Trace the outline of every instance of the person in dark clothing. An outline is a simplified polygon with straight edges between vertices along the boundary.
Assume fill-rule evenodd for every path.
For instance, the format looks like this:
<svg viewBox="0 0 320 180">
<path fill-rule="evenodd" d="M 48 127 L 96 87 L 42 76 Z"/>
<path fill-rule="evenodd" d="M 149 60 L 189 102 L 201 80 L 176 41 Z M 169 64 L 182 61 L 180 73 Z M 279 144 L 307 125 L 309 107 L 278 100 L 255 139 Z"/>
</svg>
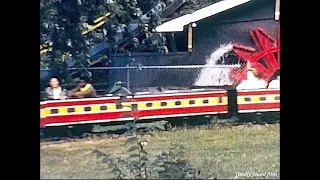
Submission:
<svg viewBox="0 0 320 180">
<path fill-rule="evenodd" d="M 72 98 L 91 98 L 96 97 L 96 92 L 92 84 L 90 84 L 87 78 L 82 77 L 78 82 L 77 87 L 73 89 L 68 92 L 68 96 Z"/>
</svg>

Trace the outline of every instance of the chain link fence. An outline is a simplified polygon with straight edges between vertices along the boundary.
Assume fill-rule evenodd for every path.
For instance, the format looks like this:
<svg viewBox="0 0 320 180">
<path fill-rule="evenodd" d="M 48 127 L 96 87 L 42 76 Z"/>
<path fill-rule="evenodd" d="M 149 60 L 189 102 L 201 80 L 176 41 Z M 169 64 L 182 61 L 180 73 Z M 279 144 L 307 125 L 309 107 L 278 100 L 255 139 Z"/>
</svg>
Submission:
<svg viewBox="0 0 320 180">
<path fill-rule="evenodd" d="M 100 67 L 90 68 L 89 70 L 91 77 L 91 82 L 99 92 L 106 92 L 113 87 L 113 86 L 117 81 L 121 81 L 129 90 L 133 92 L 152 91 L 160 88 L 167 89 L 173 89 L 190 88 L 196 86 L 204 87 L 205 86 L 215 87 L 220 86 L 231 86 L 235 84 L 234 78 L 230 78 L 230 72 L 241 72 L 243 68 L 239 63 L 235 65 L 211 65 L 213 66 L 201 65 L 163 66 L 130 66 L 128 65 L 124 67 Z M 40 69 L 41 79 L 41 85 L 42 91 L 49 84 L 47 84 L 50 78 L 50 69 Z M 65 88 L 70 89 L 74 87 L 74 82 L 69 84 L 62 84 Z M 75 73 L 82 69 L 74 68 L 69 68 L 70 73 Z"/>
</svg>

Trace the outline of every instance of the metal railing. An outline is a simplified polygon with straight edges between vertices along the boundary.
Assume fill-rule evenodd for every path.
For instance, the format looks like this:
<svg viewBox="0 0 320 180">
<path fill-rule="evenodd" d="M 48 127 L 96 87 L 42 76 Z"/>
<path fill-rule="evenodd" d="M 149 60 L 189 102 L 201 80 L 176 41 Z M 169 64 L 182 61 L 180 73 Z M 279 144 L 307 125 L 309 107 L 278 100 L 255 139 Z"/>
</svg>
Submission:
<svg viewBox="0 0 320 180">
<path fill-rule="evenodd" d="M 119 81 L 123 82 L 124 86 L 133 92 L 140 91 L 149 91 L 155 88 L 161 87 L 165 88 L 172 87 L 183 88 L 181 87 L 204 86 L 214 86 L 233 85 L 234 81 L 229 76 L 229 72 L 232 70 L 240 70 L 242 69 L 241 65 L 237 64 L 235 65 L 191 65 L 169 66 L 129 66 L 129 65 L 122 67 L 97 67 L 89 68 L 91 75 L 92 84 L 98 89 L 102 89 L 106 90 L 111 88 L 115 82 Z M 41 79 L 40 86 L 45 87 L 50 77 L 50 69 L 40 69 Z M 84 69 L 82 68 L 69 68 L 70 73 Z M 64 84 L 64 86 L 72 86 L 75 84 Z"/>
</svg>

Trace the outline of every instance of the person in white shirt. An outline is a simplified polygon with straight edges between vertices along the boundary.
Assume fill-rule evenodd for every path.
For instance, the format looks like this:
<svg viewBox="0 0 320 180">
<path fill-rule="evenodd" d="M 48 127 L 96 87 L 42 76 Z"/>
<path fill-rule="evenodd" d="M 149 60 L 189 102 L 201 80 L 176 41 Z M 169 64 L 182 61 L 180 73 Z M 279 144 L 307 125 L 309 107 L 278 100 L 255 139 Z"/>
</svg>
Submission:
<svg viewBox="0 0 320 180">
<path fill-rule="evenodd" d="M 279 76 L 278 74 L 277 79 L 272 80 L 269 84 L 268 87 L 270 89 L 280 89 L 280 74 Z"/>
<path fill-rule="evenodd" d="M 50 87 L 47 87 L 45 91 L 46 93 L 46 99 L 49 100 L 56 100 L 60 99 L 63 100 L 67 98 L 67 91 L 64 89 L 59 85 L 59 81 L 58 78 L 54 77 L 50 79 Z"/>
<path fill-rule="evenodd" d="M 265 80 L 261 79 L 261 77 L 258 72 L 254 69 L 249 69 L 247 72 L 247 79 L 241 82 L 236 88 L 237 90 L 250 89 L 263 89 L 267 87 L 267 84 Z"/>
</svg>

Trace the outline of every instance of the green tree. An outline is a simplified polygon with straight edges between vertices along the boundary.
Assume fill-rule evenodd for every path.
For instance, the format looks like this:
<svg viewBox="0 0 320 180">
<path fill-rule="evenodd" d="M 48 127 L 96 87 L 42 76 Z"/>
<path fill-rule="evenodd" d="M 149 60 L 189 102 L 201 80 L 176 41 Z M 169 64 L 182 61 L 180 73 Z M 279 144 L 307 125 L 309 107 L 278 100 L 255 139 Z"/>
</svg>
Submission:
<svg viewBox="0 0 320 180">
<path fill-rule="evenodd" d="M 74 61 L 76 66 L 83 67 L 87 67 L 89 60 L 88 50 L 88 45 L 86 41 L 86 37 L 81 36 L 82 22 L 82 15 L 80 10 L 78 0 L 44 0 L 40 2 L 40 11 L 41 15 L 40 22 L 40 28 L 41 32 L 40 37 L 40 43 L 44 43 L 47 47 L 50 46 L 52 47 L 52 51 L 46 53 L 46 56 L 43 60 L 43 65 L 45 65 L 53 70 L 52 74 L 58 74 L 63 77 L 67 77 L 66 69 L 67 65 L 65 60 L 66 55 L 70 55 Z"/>
<path fill-rule="evenodd" d="M 66 70 L 67 66 L 66 59 L 72 59 L 73 67 L 88 68 L 92 63 L 93 59 L 89 57 L 89 50 L 99 44 L 102 43 L 106 44 L 107 50 L 95 57 L 97 59 L 104 57 L 109 53 L 120 52 L 161 52 L 166 51 L 166 39 L 160 33 L 155 33 L 155 29 L 161 22 L 161 12 L 171 1 L 167 0 L 163 1 L 153 0 L 148 1 L 144 0 L 40 0 L 40 44 L 44 49 L 51 47 L 52 51 L 45 53 L 40 60 L 40 68 L 50 68 L 54 70 L 53 74 L 59 74 L 64 80 L 71 76 Z M 97 29 L 82 36 L 81 32 L 87 28 L 95 25 L 94 20 L 108 12 L 110 12 L 110 16 L 104 19 L 105 23 Z"/>
</svg>

